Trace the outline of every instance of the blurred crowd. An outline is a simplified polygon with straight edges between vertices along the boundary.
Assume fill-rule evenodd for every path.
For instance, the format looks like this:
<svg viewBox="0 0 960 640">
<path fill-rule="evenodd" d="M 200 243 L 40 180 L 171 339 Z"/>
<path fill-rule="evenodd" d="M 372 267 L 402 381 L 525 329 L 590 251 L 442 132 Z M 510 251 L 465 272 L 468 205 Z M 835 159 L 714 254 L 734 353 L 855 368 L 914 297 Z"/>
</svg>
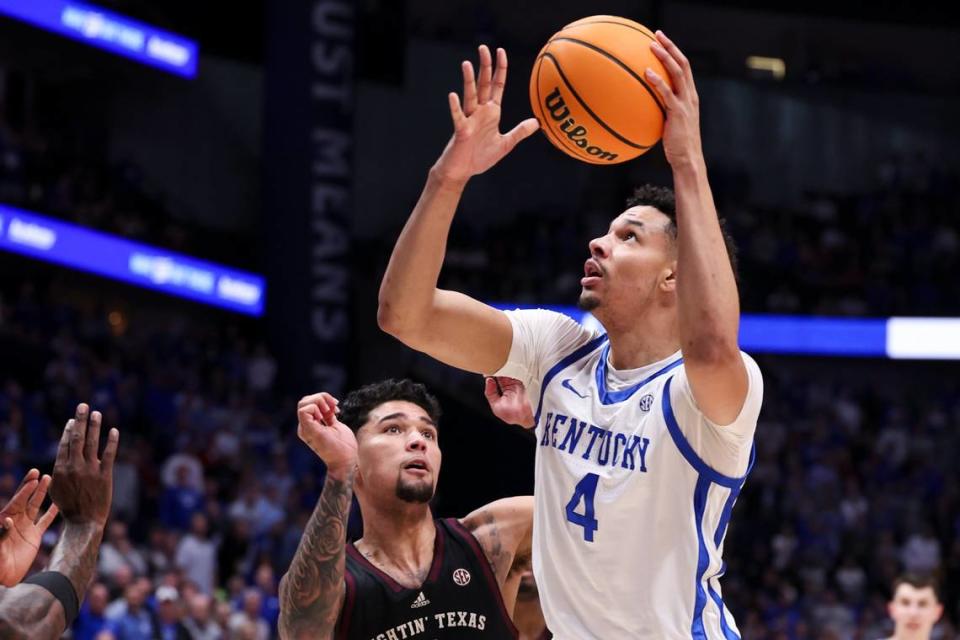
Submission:
<svg viewBox="0 0 960 640">
<path fill-rule="evenodd" d="M 928 161 L 921 155 L 898 155 L 879 163 L 876 183 L 867 192 L 843 194 L 809 192 L 789 211 L 749 204 L 748 187 L 725 186 L 724 180 L 747 180 L 742 176 L 730 178 L 717 168 L 718 207 L 738 245 L 742 308 L 748 312 L 788 313 L 855 316 L 924 315 L 960 315 L 960 236 L 956 213 L 960 210 L 960 177 Z M 522 213 L 504 225 L 485 226 L 463 217 L 454 227 L 440 285 L 488 300 L 530 303 L 573 304 L 579 293 L 588 240 L 605 231 L 623 203 L 618 201 L 603 210 L 573 209 L 563 214 L 540 211 Z M 622 186 L 622 196 L 629 194 L 629 186 Z M 389 238 L 382 249 L 389 254 Z"/>
<path fill-rule="evenodd" d="M 757 461 L 738 503 L 725 546 L 729 572 L 723 581 L 725 598 L 737 616 L 744 638 L 874 640 L 888 637 L 891 629 L 886 609 L 894 579 L 903 572 L 936 577 L 941 584 L 945 616 L 934 638 L 960 638 L 960 483 L 954 467 L 960 453 L 960 397 L 956 367 L 938 367 L 924 363 L 799 363 L 773 357 L 762 362 L 765 373 L 765 401 L 756 435 Z"/>
<path fill-rule="evenodd" d="M 104 423 L 122 429 L 120 453 L 115 468 L 113 510 L 100 553 L 97 580 L 74 628 L 77 638 L 270 638 L 278 617 L 277 582 L 289 563 L 322 486 L 321 468 L 312 454 L 289 439 L 293 405 L 273 394 L 276 363 L 262 345 L 248 342 L 236 329 L 210 329 L 215 325 L 141 316 L 129 319 L 92 302 L 71 301 L 64 291 L 41 294 L 25 283 L 14 296 L 4 290 L 0 307 L 0 345 L 6 357 L 0 372 L 0 438 L 4 443 L 0 467 L 0 494 L 9 497 L 30 465 L 50 469 L 58 434 L 77 398 L 84 398 L 104 414 Z M 43 566 L 56 539 L 51 529 L 35 566 Z"/>
<path fill-rule="evenodd" d="M 223 230 L 212 230 L 189 223 L 189 212 L 184 210 L 166 193 L 156 187 L 138 164 L 130 160 L 111 158 L 107 146 L 109 136 L 84 120 L 66 117 L 60 105 L 41 100 L 36 103 L 41 109 L 26 121 L 15 126 L 6 119 L 0 104 L 0 203 L 59 218 L 88 227 L 184 253 L 202 253 L 204 257 L 232 264 L 256 255 L 254 239 L 241 234 L 228 234 Z"/>
</svg>

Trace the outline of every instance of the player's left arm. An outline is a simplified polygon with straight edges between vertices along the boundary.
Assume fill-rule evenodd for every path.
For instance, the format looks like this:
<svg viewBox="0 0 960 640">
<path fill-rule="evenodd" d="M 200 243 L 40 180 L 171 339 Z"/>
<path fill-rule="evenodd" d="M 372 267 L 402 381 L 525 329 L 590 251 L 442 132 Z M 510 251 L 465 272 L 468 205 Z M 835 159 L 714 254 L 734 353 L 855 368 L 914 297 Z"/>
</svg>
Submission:
<svg viewBox="0 0 960 640">
<path fill-rule="evenodd" d="M 702 412 L 711 422 L 720 425 L 731 424 L 740 414 L 748 393 L 748 376 L 738 345 L 739 316 L 740 312 L 737 286 L 709 183 L 701 143 L 699 119 L 699 100 L 688 58 L 660 30 L 651 48 L 671 77 L 673 88 L 649 68 L 646 74 L 663 98 L 667 113 L 663 139 L 664 151 L 673 171 L 678 229 L 676 283 L 679 312 L 679 331 L 685 370 L 694 399 Z"/>
<path fill-rule="evenodd" d="M 516 496 L 495 501 L 477 509 L 461 520 L 461 524 L 472 533 L 479 543 L 492 567 L 499 586 L 503 589 L 516 558 L 529 555 L 532 545 L 532 532 L 534 503 L 533 496 Z"/>
</svg>

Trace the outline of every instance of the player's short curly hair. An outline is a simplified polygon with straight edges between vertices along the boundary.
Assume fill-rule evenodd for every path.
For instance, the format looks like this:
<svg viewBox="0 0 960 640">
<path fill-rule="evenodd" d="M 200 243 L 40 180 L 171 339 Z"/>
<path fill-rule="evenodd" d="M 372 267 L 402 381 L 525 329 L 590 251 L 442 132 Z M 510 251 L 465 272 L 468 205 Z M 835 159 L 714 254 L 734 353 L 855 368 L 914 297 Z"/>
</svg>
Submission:
<svg viewBox="0 0 960 640">
<path fill-rule="evenodd" d="M 407 401 L 422 407 L 434 423 L 438 424 L 442 413 L 436 397 L 429 393 L 424 385 L 407 379 L 388 379 L 380 382 L 369 384 L 349 393 L 339 406 L 340 412 L 338 419 L 355 433 L 368 421 L 370 412 L 382 404 L 392 401 Z"/>
<path fill-rule="evenodd" d="M 650 206 L 658 210 L 668 217 L 670 224 L 665 231 L 675 240 L 678 236 L 678 230 L 676 212 L 676 198 L 672 189 L 665 187 L 647 184 L 636 188 L 632 196 L 628 197 L 626 201 L 626 208 L 641 206 Z M 735 279 L 739 282 L 738 263 L 738 250 L 735 242 L 728 229 L 725 218 L 720 218 L 719 223 Z"/>
</svg>

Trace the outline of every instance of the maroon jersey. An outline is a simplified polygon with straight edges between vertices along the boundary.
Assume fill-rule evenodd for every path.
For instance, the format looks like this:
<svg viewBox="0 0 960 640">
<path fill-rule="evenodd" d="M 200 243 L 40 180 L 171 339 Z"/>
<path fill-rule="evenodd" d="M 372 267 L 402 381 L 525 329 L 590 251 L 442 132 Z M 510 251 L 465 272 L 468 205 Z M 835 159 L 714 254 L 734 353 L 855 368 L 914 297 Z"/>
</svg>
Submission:
<svg viewBox="0 0 960 640">
<path fill-rule="evenodd" d="M 517 632 L 506 610 L 492 569 L 477 539 L 455 519 L 437 519 L 433 562 L 426 580 L 419 588 L 407 589 L 369 562 L 351 543 L 347 545 L 345 578 L 346 594 L 335 637 L 339 640 L 405 640 L 409 638 L 426 640 L 459 639 L 516 639 Z"/>
</svg>

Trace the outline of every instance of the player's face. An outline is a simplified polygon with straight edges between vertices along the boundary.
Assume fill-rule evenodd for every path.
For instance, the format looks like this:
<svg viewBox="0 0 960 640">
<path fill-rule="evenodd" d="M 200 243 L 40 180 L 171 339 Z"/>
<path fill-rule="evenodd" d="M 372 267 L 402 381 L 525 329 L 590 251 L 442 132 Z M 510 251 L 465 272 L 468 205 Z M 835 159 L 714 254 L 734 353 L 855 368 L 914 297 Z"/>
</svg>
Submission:
<svg viewBox="0 0 960 640">
<path fill-rule="evenodd" d="M 359 465 L 358 488 L 385 499 L 397 498 L 410 503 L 428 503 L 434 494 L 441 464 L 441 455 L 438 444 L 436 425 L 422 407 L 408 401 L 390 401 L 380 405 L 370 412 L 367 422 L 358 431 L 358 451 Z"/>
<path fill-rule="evenodd" d="M 628 209 L 612 221 L 608 233 L 591 241 L 589 247 L 591 256 L 585 264 L 579 306 L 585 310 L 597 312 L 598 317 L 618 310 L 630 311 L 635 307 L 643 307 L 650 303 L 657 292 L 671 288 L 675 262 L 674 242 L 667 230 L 670 224 L 669 217 L 651 206 L 641 206 Z"/>
<path fill-rule="evenodd" d="M 897 637 L 928 639 L 934 625 L 941 616 L 943 609 L 931 587 L 919 589 L 909 584 L 900 584 L 897 589 L 892 600 L 888 605 L 889 614 L 895 624 Z"/>
</svg>

